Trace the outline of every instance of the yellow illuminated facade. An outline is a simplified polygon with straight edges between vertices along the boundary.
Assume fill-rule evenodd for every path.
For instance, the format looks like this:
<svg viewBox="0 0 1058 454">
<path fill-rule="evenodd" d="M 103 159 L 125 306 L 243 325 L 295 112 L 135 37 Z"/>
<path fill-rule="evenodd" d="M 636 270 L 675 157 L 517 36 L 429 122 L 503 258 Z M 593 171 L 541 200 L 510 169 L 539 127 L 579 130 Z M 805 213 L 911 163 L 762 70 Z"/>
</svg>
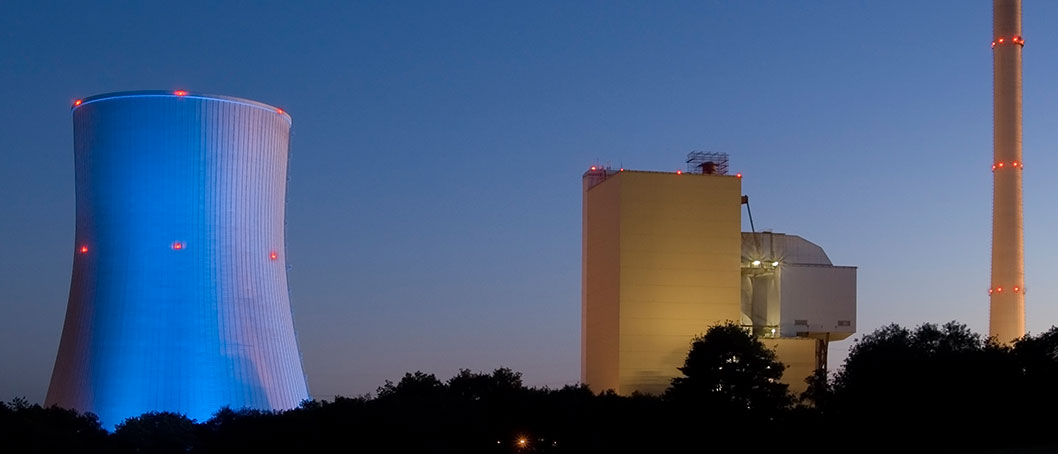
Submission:
<svg viewBox="0 0 1058 454">
<path fill-rule="evenodd" d="M 740 293 L 741 234 L 740 229 L 741 180 L 737 176 L 628 171 L 596 168 L 584 176 L 582 306 L 582 381 L 598 392 L 610 388 L 623 395 L 638 392 L 657 394 L 665 390 L 686 357 L 692 338 L 717 322 L 741 320 Z"/>
<path fill-rule="evenodd" d="M 762 343 L 767 347 L 775 351 L 777 358 L 786 367 L 783 373 L 782 382 L 787 384 L 791 393 L 798 395 L 807 389 L 806 379 L 810 376 L 821 366 L 820 361 L 825 353 L 818 350 L 827 347 L 826 341 L 809 337 L 794 337 L 792 338 L 761 338 Z"/>
</svg>

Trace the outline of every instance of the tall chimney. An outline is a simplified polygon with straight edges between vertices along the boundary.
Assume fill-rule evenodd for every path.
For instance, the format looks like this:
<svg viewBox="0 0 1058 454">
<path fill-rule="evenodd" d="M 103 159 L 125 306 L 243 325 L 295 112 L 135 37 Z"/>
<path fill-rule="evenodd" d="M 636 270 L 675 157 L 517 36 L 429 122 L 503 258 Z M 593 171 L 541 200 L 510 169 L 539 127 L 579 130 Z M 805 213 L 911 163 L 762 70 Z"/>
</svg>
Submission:
<svg viewBox="0 0 1058 454">
<path fill-rule="evenodd" d="M 990 298 L 990 321 L 989 334 L 1002 343 L 1008 343 L 1025 334 L 1024 295 L 1024 249 L 1022 195 L 1022 89 L 1021 64 L 1024 42 L 1021 29 L 1021 0 L 993 0 L 994 123 L 993 202 L 993 226 Z"/>
</svg>

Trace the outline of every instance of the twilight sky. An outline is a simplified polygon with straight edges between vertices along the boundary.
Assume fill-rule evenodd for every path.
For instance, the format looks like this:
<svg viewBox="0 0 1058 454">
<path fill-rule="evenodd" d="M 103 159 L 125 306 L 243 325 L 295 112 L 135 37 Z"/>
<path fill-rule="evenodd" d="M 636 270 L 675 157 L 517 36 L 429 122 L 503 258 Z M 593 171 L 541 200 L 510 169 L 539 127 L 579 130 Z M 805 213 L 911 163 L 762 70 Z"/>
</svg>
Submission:
<svg viewBox="0 0 1058 454">
<path fill-rule="evenodd" d="M 43 401 L 62 329 L 73 254 L 74 208 L 71 101 L 112 91 L 176 88 L 255 99 L 287 110 L 294 120 L 287 235 L 293 310 L 311 393 L 318 398 L 366 393 L 408 371 L 423 370 L 447 379 L 461 367 L 487 371 L 503 365 L 521 371 L 529 385 L 559 386 L 579 380 L 581 172 L 596 163 L 648 170 L 676 170 L 690 150 L 727 151 L 752 200 L 756 227 L 800 235 L 824 247 L 836 265 L 859 265 L 859 333 L 893 322 L 908 325 L 956 320 L 987 333 L 991 204 L 992 108 L 991 1 L 695 1 L 683 2 L 183 2 L 103 3 L 14 1 L 5 4 L 0 25 L 0 151 L 0 401 L 18 396 Z M 1058 322 L 1058 284 L 1051 258 L 1058 256 L 1057 180 L 1045 175 L 1058 168 L 1058 58 L 1058 2 L 1024 1 L 1024 170 L 1028 329 L 1038 333 Z M 839 365 L 851 341 L 832 344 L 831 366 Z"/>
</svg>

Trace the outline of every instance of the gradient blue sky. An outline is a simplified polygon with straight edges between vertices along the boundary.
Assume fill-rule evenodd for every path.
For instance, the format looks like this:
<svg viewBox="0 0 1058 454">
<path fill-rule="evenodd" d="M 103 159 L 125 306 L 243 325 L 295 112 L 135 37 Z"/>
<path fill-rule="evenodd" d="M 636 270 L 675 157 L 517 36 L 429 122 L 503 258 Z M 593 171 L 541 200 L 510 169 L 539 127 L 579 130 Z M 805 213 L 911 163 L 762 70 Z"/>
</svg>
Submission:
<svg viewBox="0 0 1058 454">
<path fill-rule="evenodd" d="M 282 107 L 292 115 L 295 127 L 288 211 L 288 252 L 294 311 L 311 392 L 319 398 L 366 393 L 408 371 L 421 370 L 448 377 L 461 367 L 484 370 L 506 365 L 524 373 L 527 384 L 555 386 L 578 381 L 579 369 L 581 173 L 594 162 L 651 170 L 676 170 L 689 150 L 727 151 L 751 198 L 757 227 L 800 235 L 823 246 L 836 264 L 859 266 L 859 329 L 862 334 L 888 323 L 963 321 L 978 332 L 987 332 L 991 197 L 991 1 L 472 2 L 136 2 L 132 3 L 6 2 L 0 23 L 0 151 L 0 400 L 18 396 L 41 402 L 45 394 L 63 322 L 73 253 L 74 193 L 70 103 L 77 98 L 112 91 L 177 88 L 251 98 Z M 1024 135 L 1028 329 L 1036 333 L 1058 321 L 1054 206 L 1058 107 L 1058 2 L 1025 0 Z M 832 366 L 845 356 L 850 340 L 832 346 Z"/>
</svg>

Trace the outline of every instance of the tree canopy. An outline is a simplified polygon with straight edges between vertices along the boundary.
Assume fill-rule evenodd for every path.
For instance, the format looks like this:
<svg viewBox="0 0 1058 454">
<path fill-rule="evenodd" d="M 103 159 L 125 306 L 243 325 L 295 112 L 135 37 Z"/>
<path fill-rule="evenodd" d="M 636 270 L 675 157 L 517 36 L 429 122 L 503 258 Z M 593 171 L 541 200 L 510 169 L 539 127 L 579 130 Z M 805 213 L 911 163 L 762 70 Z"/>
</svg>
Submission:
<svg viewBox="0 0 1058 454">
<path fill-rule="evenodd" d="M 672 401 L 697 406 L 722 418 L 753 415 L 772 417 L 779 411 L 786 409 L 791 403 L 787 385 L 780 382 L 785 366 L 777 360 L 775 352 L 765 346 L 758 338 L 734 323 L 726 323 L 710 327 L 704 334 L 694 339 L 683 366 L 678 369 L 684 376 L 674 378 L 666 394 L 666 398 Z"/>
<path fill-rule="evenodd" d="M 0 404 L 0 449 L 4 452 L 180 452 L 203 453 L 256 452 L 329 452 L 338 449 L 365 452 L 488 453 L 760 451 L 777 449 L 775 440 L 804 440 L 795 448 L 844 452 L 848 450 L 961 451 L 993 448 L 1055 450 L 1049 413 L 1058 399 L 1058 328 L 1023 338 L 1008 346 L 993 343 L 963 326 L 953 322 L 942 325 L 924 324 L 910 329 L 891 324 L 859 338 L 842 367 L 830 377 L 821 371 L 812 377 L 803 400 L 812 404 L 794 406 L 785 385 L 778 382 L 784 368 L 764 344 L 734 324 L 714 325 L 693 341 L 679 376 L 663 396 L 596 393 L 581 384 L 556 389 L 525 387 L 521 374 L 503 367 L 487 373 L 462 370 L 446 381 L 424 372 L 409 373 L 380 387 L 375 395 L 306 401 L 298 408 L 281 412 L 222 408 L 208 421 L 196 422 L 174 413 L 149 413 L 124 421 L 112 434 L 101 428 L 95 416 L 57 408 L 43 408 L 20 399 Z"/>
<path fill-rule="evenodd" d="M 1002 345 L 973 332 L 966 325 L 950 322 L 940 326 L 927 323 L 912 329 L 890 325 L 863 336 L 853 346 L 843 366 L 834 378 L 832 394 L 824 412 L 828 418 L 842 425 L 849 436 L 870 432 L 885 431 L 899 434 L 899 440 L 920 439 L 930 446 L 944 449 L 994 446 L 1034 440 L 1045 432 L 1033 428 L 1043 420 L 1029 416 L 1056 402 L 1058 391 L 1054 386 L 1058 364 L 1055 354 L 1058 331 L 1054 328 L 1037 336 L 1025 336 L 1009 346 Z M 999 434 L 1019 434 L 1015 441 Z"/>
</svg>

